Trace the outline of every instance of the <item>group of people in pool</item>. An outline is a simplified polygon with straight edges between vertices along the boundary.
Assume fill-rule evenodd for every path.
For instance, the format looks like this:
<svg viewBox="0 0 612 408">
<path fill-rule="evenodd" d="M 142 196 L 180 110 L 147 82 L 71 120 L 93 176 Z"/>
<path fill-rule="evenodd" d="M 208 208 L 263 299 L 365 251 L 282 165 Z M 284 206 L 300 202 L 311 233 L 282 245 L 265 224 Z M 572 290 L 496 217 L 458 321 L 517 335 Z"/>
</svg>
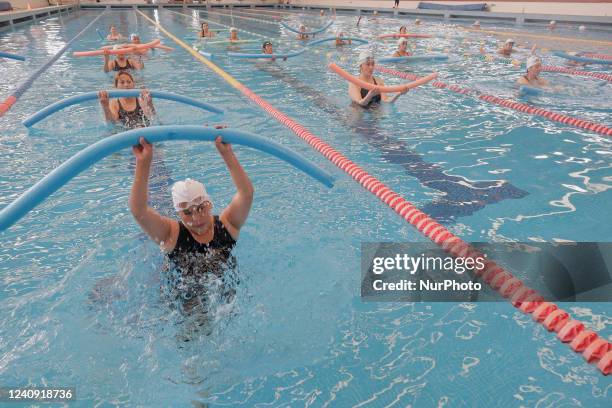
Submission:
<svg viewBox="0 0 612 408">
<path fill-rule="evenodd" d="M 216 37 L 216 33 L 210 30 L 208 23 L 204 22 L 201 24 L 201 28 L 199 34 L 198 34 L 200 38 L 212 38 Z M 268 41 L 264 41 L 262 45 L 262 54 L 274 55 L 270 60 L 275 61 L 273 46 L 272 42 Z M 230 27 L 229 32 L 228 43 L 237 43 L 242 42 L 238 35 L 238 29 L 234 27 Z M 283 56 L 283 60 L 287 61 L 287 58 Z"/>
<path fill-rule="evenodd" d="M 153 146 L 142 137 L 132 150 L 137 162 L 129 202 L 132 215 L 143 231 L 160 246 L 173 269 L 178 272 L 178 278 L 171 282 L 181 293 L 183 312 L 206 314 L 207 290 L 204 281 L 223 277 L 224 272 L 235 263 L 231 253 L 237 242 L 240 230 L 248 217 L 253 200 L 254 190 L 252 183 L 236 157 L 230 144 L 223 143 L 222 137 L 215 139 L 215 146 L 230 172 L 236 191 L 230 203 L 216 216 L 213 211 L 213 201 L 202 183 L 188 178 L 173 184 L 171 192 L 176 218 L 165 217 L 149 205 L 149 181 L 153 156 Z M 109 99 L 108 92 L 100 90 L 99 98 L 106 120 L 131 128 L 145 127 L 150 125 L 155 112 L 150 92 L 143 88 L 139 97 Z M 104 72 L 115 72 L 113 85 L 118 89 L 133 89 L 136 83 L 130 71 L 142 69 L 144 65 L 133 56 L 118 55 L 112 62 L 105 53 Z M 119 39 L 123 37 L 112 27 L 108 38 Z M 221 296 L 232 296 L 232 289 L 223 288 Z"/>
</svg>

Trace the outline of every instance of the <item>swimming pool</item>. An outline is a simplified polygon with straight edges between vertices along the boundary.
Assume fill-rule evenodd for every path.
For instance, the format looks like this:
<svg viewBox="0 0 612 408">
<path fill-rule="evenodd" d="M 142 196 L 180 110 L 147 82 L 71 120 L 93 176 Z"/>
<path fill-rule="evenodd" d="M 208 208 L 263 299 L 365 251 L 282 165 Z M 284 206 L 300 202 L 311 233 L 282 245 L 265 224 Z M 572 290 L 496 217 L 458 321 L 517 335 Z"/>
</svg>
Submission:
<svg viewBox="0 0 612 408">
<path fill-rule="evenodd" d="M 111 156 L 80 175 L 10 229 L 0 233 L 0 270 L 4 279 L 0 296 L 0 384 L 76 386 L 79 406 L 110 405 L 153 406 L 319 406 L 606 406 L 612 381 L 508 303 L 363 303 L 360 299 L 360 243 L 372 241 L 413 242 L 427 239 L 300 139 L 174 43 L 138 12 L 109 10 L 95 24 L 102 29 L 114 23 L 122 33 L 138 32 L 145 41 L 158 37 L 176 50 L 171 53 L 156 52 L 136 79 L 142 85 L 202 99 L 226 110 L 223 117 L 164 101 L 155 101 L 161 124 L 223 123 L 270 138 L 291 148 L 335 175 L 337 184 L 330 191 L 282 162 L 247 149 L 235 148 L 255 187 L 255 203 L 236 250 L 240 279 L 233 311 L 221 309 L 212 333 L 179 341 L 188 324 L 160 296 L 162 257 L 157 247 L 143 236 L 126 206 L 135 163 L 129 150 Z M 200 44 L 194 36 L 202 18 L 214 28 L 240 27 L 240 37 L 272 40 L 280 51 L 300 48 L 293 34 L 279 28 L 272 16 L 282 16 L 294 28 L 301 20 L 301 13 L 142 10 L 177 37 L 215 55 L 213 60 L 232 76 L 467 241 L 609 241 L 611 139 L 426 85 L 410 92 L 393 105 L 367 111 L 349 106 L 346 83 L 324 67 L 333 60 L 354 73 L 359 47 L 322 46 L 287 61 L 267 65 L 225 58 L 226 46 Z M 97 103 L 77 105 L 43 121 L 28 133 L 20 120 L 57 99 L 110 86 L 111 78 L 102 73 L 101 58 L 73 58 L 71 51 L 96 49 L 101 42 L 92 28 L 23 95 L 7 115 L 0 117 L 0 208 L 8 204 L 25 189 L 82 148 L 116 131 L 104 124 Z M 442 80 L 506 98 L 515 98 L 514 81 L 523 70 L 462 55 L 494 40 L 429 19 L 417 30 L 435 35 L 433 39 L 413 41 L 417 50 L 454 54 L 447 63 L 387 66 L 424 75 L 436 69 Z M 167 190 L 173 180 L 190 177 L 204 181 L 218 209 L 227 203 L 234 191 L 223 162 L 210 144 L 179 142 L 158 146 L 150 199 L 163 212 L 172 211 Z M 0 48 L 25 55 L 33 63 L 3 62 L 0 95 L 8 95 L 16 83 L 65 44 L 101 11 L 80 11 L 72 16 L 47 20 L 0 34 Z M 599 123 L 610 124 L 610 85 L 599 80 L 546 74 L 565 89 L 558 94 L 531 99 L 533 105 Z M 335 25 L 351 35 L 371 39 L 410 21 L 384 17 L 364 17 L 357 29 L 355 16 L 338 16 Z M 609 304 L 569 304 L 566 308 L 606 339 L 612 338 Z M 374 43 L 376 55 L 390 55 L 395 42 Z M 309 12 L 305 20 L 316 27 L 325 21 Z M 610 48 L 589 44 L 588 51 L 610 53 Z M 261 43 L 245 44 L 240 50 L 258 50 Z M 545 57 L 553 65 L 563 64 L 558 57 Z M 589 33 L 590 38 L 605 38 L 605 33 Z M 402 81 L 384 75 L 387 84 Z"/>
</svg>

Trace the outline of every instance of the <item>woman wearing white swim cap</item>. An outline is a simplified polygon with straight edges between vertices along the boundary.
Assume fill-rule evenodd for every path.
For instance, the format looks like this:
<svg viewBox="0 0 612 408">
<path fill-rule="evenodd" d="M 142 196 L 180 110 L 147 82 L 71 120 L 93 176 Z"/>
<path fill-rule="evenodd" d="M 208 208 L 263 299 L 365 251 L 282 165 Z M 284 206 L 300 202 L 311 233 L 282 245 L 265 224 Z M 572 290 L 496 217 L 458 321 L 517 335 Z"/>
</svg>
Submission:
<svg viewBox="0 0 612 408">
<path fill-rule="evenodd" d="M 227 261 L 239 236 L 239 232 L 247 218 L 253 201 L 254 189 L 252 183 L 233 152 L 230 144 L 223 144 L 221 137 L 217 137 L 215 144 L 229 171 L 237 191 L 228 206 L 218 215 L 213 215 L 213 202 L 202 183 L 189 179 L 175 183 L 172 188 L 172 199 L 178 220 L 162 216 L 154 209 L 148 205 L 148 184 L 154 147 L 141 137 L 139 146 L 134 146 L 132 150 L 136 160 L 136 168 L 129 203 L 132 214 L 144 232 L 161 247 L 168 257 L 183 274 L 195 274 L 218 273 L 218 264 Z"/>
<path fill-rule="evenodd" d="M 306 27 L 303 23 L 299 27 L 299 31 L 301 32 L 297 35 L 297 39 L 301 40 L 305 40 L 309 38 L 309 36 L 310 35 L 306 34 Z"/>
<path fill-rule="evenodd" d="M 376 90 L 369 90 L 362 88 L 355 84 L 349 82 L 349 96 L 353 102 L 363 107 L 368 107 L 373 103 L 385 102 L 392 103 L 400 96 L 408 92 L 408 90 L 398 93 L 392 97 L 389 96 Z M 362 51 L 359 55 L 359 79 L 372 84 L 377 85 L 384 86 L 384 81 L 381 79 L 376 79 L 373 75 L 375 64 L 375 60 L 372 54 L 368 51 Z"/>
<path fill-rule="evenodd" d="M 393 57 L 403 57 L 409 56 L 413 55 L 409 52 L 407 50 L 408 41 L 407 38 L 400 38 L 398 41 L 398 47 L 397 49 L 392 56 Z"/>
<path fill-rule="evenodd" d="M 235 27 L 231 27 L 229 31 L 230 36 L 229 39 L 231 42 L 238 41 L 239 41 L 238 32 L 238 31 Z"/>
<path fill-rule="evenodd" d="M 541 87 L 546 86 L 549 84 L 547 80 L 539 77 L 542 68 L 542 64 L 540 58 L 536 56 L 532 56 L 527 59 L 526 65 L 527 69 L 526 74 L 521 77 L 517 82 L 520 85 L 527 85 L 537 87 Z"/>
</svg>

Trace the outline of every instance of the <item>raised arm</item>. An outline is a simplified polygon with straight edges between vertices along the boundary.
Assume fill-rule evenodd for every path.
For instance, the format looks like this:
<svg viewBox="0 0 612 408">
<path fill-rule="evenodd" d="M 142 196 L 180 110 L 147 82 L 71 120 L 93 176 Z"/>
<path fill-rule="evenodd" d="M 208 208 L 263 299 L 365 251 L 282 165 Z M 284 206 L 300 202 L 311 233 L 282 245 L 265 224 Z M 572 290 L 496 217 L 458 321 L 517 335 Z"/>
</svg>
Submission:
<svg viewBox="0 0 612 408">
<path fill-rule="evenodd" d="M 103 68 L 105 73 L 108 73 L 110 70 L 111 72 L 110 62 L 111 64 L 110 59 L 108 51 L 108 49 L 105 49 L 104 52 L 103 56 L 104 60 L 104 66 Z"/>
<path fill-rule="evenodd" d="M 230 144 L 223 144 L 220 136 L 215 141 L 215 145 L 229 170 L 237 191 L 230 203 L 223 211 L 221 215 L 221 219 L 230 230 L 231 235 L 236 239 L 240 229 L 247 219 L 253 200 L 254 192 L 254 188 L 247 174 L 244 170 L 233 152 Z"/>
<path fill-rule="evenodd" d="M 139 101 L 145 115 L 150 120 L 156 113 L 153 103 L 152 97 L 150 93 L 147 89 L 143 89 L 139 97 Z"/>
<path fill-rule="evenodd" d="M 110 101 L 108 96 L 108 92 L 106 90 L 98 91 L 98 95 L 101 107 L 102 107 L 105 118 L 105 120 L 110 122 L 114 122 L 118 121 L 118 113 L 114 112 L 110 106 Z"/>
<path fill-rule="evenodd" d="M 129 201 L 130 211 L 144 232 L 153 240 L 158 244 L 162 245 L 165 250 L 175 243 L 169 245 L 173 228 L 172 224 L 177 222 L 162 216 L 156 211 L 152 207 L 148 206 L 148 183 L 153 152 L 152 144 L 147 143 L 145 139 L 141 137 L 139 145 L 133 147 L 132 150 L 136 158 L 136 168 L 131 192 Z"/>
</svg>

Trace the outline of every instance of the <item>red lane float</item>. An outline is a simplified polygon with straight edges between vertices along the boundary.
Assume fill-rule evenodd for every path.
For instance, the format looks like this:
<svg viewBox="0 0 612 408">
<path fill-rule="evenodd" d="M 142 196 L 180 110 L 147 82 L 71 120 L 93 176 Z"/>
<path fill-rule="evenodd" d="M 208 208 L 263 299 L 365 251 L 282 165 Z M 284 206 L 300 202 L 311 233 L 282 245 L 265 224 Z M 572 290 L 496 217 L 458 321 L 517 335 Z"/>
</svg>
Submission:
<svg viewBox="0 0 612 408">
<path fill-rule="evenodd" d="M 377 197 L 425 236 L 454 256 L 483 256 L 478 251 L 462 240 L 356 164 L 314 135 L 307 129 L 275 108 L 248 88 L 238 83 L 236 87 L 246 96 L 258 105 L 271 116 L 313 147 L 325 157 Z M 554 330 L 562 342 L 571 342 L 570 347 L 579 352 L 585 351 L 592 346 L 588 354 L 583 354 L 587 360 L 594 361 L 599 360 L 597 367 L 603 374 L 608 375 L 612 369 L 610 344 L 606 342 L 596 342 L 601 339 L 595 332 L 585 330 L 583 323 L 571 318 L 570 314 L 550 302 L 544 302 L 544 298 L 533 289 L 527 287 L 517 278 L 489 259 L 480 275 L 489 277 L 489 282 L 495 281 L 498 275 L 504 279 L 497 278 L 497 282 L 504 281 L 499 290 L 506 297 L 511 299 L 513 305 L 526 313 L 532 313 L 538 308 L 537 320 L 549 330 Z"/>
<path fill-rule="evenodd" d="M 458 93 L 469 95 L 490 103 L 505 107 L 521 112 L 541 116 L 550 120 L 580 128 L 594 132 L 604 136 L 612 136 L 612 128 L 604 125 L 571 117 L 543 109 L 512 101 L 497 97 L 492 95 L 482 94 L 474 90 L 459 87 L 455 85 L 451 85 L 438 81 L 433 81 L 432 86 L 439 88 L 445 88 Z M 409 80 L 417 80 L 419 77 L 413 74 L 398 71 L 378 66 L 376 66 L 375 70 Z"/>
<path fill-rule="evenodd" d="M 581 55 L 590 58 L 603 59 L 608 60 L 612 60 L 612 55 L 601 54 L 593 53 L 581 53 Z"/>
<path fill-rule="evenodd" d="M 115 49 L 111 49 L 105 48 L 97 50 L 87 51 L 78 51 L 73 53 L 73 56 L 77 57 L 96 56 L 105 55 L 103 54 L 113 55 L 133 53 L 139 51 L 141 51 L 152 48 L 157 48 L 160 44 L 160 40 L 156 39 L 148 43 L 140 44 L 125 44 L 123 48 Z"/>
<path fill-rule="evenodd" d="M 382 93 L 389 93 L 402 92 L 419 86 L 434 80 L 439 75 L 436 73 L 432 73 L 426 76 L 405 84 L 389 86 L 381 86 L 366 82 L 357 77 L 350 74 L 342 69 L 334 63 L 331 63 L 328 67 L 330 70 L 336 73 L 346 80 L 364 89 L 378 91 Z"/>
<path fill-rule="evenodd" d="M 563 73 L 571 75 L 585 76 L 595 78 L 612 82 L 612 75 L 610 74 L 603 73 L 578 70 L 569 69 L 564 67 L 552 66 L 543 66 L 542 71 L 548 72 L 552 72 Z"/>
<path fill-rule="evenodd" d="M 432 36 L 431 35 L 421 34 L 404 34 L 394 33 L 392 34 L 386 34 L 380 35 L 377 37 L 378 39 L 393 38 L 432 38 Z"/>
</svg>

